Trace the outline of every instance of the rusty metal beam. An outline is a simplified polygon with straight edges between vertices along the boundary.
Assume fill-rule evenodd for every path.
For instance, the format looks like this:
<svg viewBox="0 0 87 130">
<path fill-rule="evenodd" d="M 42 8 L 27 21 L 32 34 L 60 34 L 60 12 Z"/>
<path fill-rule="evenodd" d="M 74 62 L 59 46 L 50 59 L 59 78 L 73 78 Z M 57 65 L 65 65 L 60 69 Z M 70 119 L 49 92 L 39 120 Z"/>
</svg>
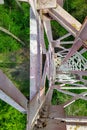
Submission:
<svg viewBox="0 0 87 130">
<path fill-rule="evenodd" d="M 57 3 L 57 7 L 53 9 L 51 9 L 48 11 L 50 16 L 54 18 L 56 20 L 67 30 L 68 30 L 75 38 L 78 32 L 79 32 L 82 25 L 80 24 L 82 23 L 80 23 L 66 11 L 59 5 Z"/>
<path fill-rule="evenodd" d="M 87 71 L 76 71 L 72 70 L 74 71 L 68 71 L 73 74 L 77 74 L 83 76 L 87 76 Z"/>
<path fill-rule="evenodd" d="M 82 124 L 87 123 L 87 117 L 72 117 L 74 116 L 70 117 L 68 116 L 63 118 L 61 117 L 49 117 L 52 119 L 62 121 L 72 123 L 70 122 L 75 123 L 84 123 Z"/>
<path fill-rule="evenodd" d="M 86 18 L 78 34 L 75 39 L 74 43 L 69 52 L 66 56 L 64 60 L 63 59 L 63 63 L 67 61 L 70 57 L 76 53 L 76 51 L 78 51 L 83 44 L 86 49 L 87 47 L 87 18 Z"/>
<path fill-rule="evenodd" d="M 57 0 L 57 2 L 62 8 L 64 4 L 64 0 Z"/>
<path fill-rule="evenodd" d="M 37 67 L 37 75 L 36 79 L 37 83 L 35 84 L 38 86 L 36 86 L 39 93 L 41 87 L 41 83 L 42 73 L 42 43 L 41 45 L 42 40 L 41 42 L 42 37 L 41 32 L 42 32 L 41 29 L 41 20 L 39 14 L 37 17 L 37 63 L 36 61 Z"/>
<path fill-rule="evenodd" d="M 47 65 L 47 59 L 45 62 L 44 69 L 41 81 L 41 86 L 44 87 L 45 86 L 45 82 L 47 73 L 47 68 L 48 70 Z"/>
<path fill-rule="evenodd" d="M 73 93 L 68 91 L 61 90 L 61 87 L 56 85 L 52 87 L 52 88 L 57 90 L 62 93 L 72 96 L 76 96 L 77 95 Z"/>
<path fill-rule="evenodd" d="M 71 45 L 75 42 L 71 41 L 64 41 L 66 42 L 62 41 L 63 42 L 57 41 L 52 41 L 52 45 L 53 47 L 57 47 L 64 48 L 60 45 L 64 45 L 69 44 L 67 45 L 71 44 Z"/>
<path fill-rule="evenodd" d="M 52 44 L 51 43 L 53 39 L 52 34 L 52 32 L 50 20 L 46 20 L 48 21 L 43 21 L 45 30 L 46 32 L 49 43 L 49 46 L 52 47 Z"/>
<path fill-rule="evenodd" d="M 46 54 L 47 51 L 46 48 L 44 36 L 44 27 L 42 21 L 40 27 L 41 25 L 41 33 L 40 31 L 41 35 L 41 39 L 42 49 L 43 54 Z"/>
<path fill-rule="evenodd" d="M 37 70 L 37 56 L 38 52 L 37 45 L 37 23 L 35 17 L 35 16 L 32 9 L 30 7 L 30 100 L 34 97 L 38 90 L 36 86 L 38 86 L 36 84 Z"/>
<path fill-rule="evenodd" d="M 70 57 L 74 55 L 77 51 L 77 50 L 81 49 L 80 48 L 83 44 L 82 40 L 79 38 L 76 40 L 75 40 L 73 45 L 68 53 L 62 62 L 63 65 L 65 61 L 66 62 L 69 58 L 70 60 Z"/>
<path fill-rule="evenodd" d="M 70 34 L 72 33 L 68 33 L 63 36 L 59 38 L 57 38 L 59 39 L 55 41 L 60 41 L 72 35 Z"/>
<path fill-rule="evenodd" d="M 36 3 L 36 7 L 38 10 L 42 9 L 55 8 L 57 3 L 56 4 L 56 0 L 38 0 Z"/>
<path fill-rule="evenodd" d="M 64 108 L 70 105 L 74 102 L 79 99 L 83 99 L 83 100 L 87 101 L 87 97 L 85 97 L 87 94 L 87 92 L 84 92 L 80 94 L 76 94 L 76 96 L 75 96 L 70 100 L 63 104 L 63 106 Z"/>
<path fill-rule="evenodd" d="M 27 104 L 28 100 L 26 98 L 13 84 L 1 70 L 0 71 L 0 97 L 1 99 L 9 104 L 21 112 L 25 113 L 27 110 Z"/>
<path fill-rule="evenodd" d="M 52 42 L 51 41 L 53 40 L 52 33 L 50 20 L 46 20 L 48 21 L 43 21 L 45 30 L 47 35 L 49 44 L 48 48 L 48 52 L 49 64 L 49 83 L 51 87 L 52 81 L 53 72 L 52 61 L 53 63 L 52 59 L 53 51 Z"/>
<path fill-rule="evenodd" d="M 43 104 L 45 99 L 45 91 L 44 88 L 40 90 L 40 93 L 38 93 L 34 96 L 34 98 L 30 101 L 30 104 L 29 104 L 29 112 L 28 113 L 29 116 L 28 116 L 29 118 L 28 118 L 28 129 L 27 130 L 31 130 L 32 127 L 32 128 L 35 122 L 35 119 L 37 119 L 38 114 L 39 110 L 40 110 Z M 39 101 L 39 98 L 38 98 L 40 96 L 40 101 Z M 41 102 L 40 102 L 41 101 Z"/>
<path fill-rule="evenodd" d="M 73 96 L 73 98 L 65 103 L 63 105 L 64 108 L 76 101 L 78 99 L 82 99 L 87 101 L 87 97 L 85 97 L 87 94 L 87 92 L 84 92 L 80 94 L 77 94 L 70 92 L 62 90 L 61 89 L 62 87 L 55 85 L 51 88 L 54 89 L 55 89 L 62 93 L 72 96 Z"/>
<path fill-rule="evenodd" d="M 78 52 L 81 54 L 82 54 L 86 52 L 87 50 L 86 48 L 84 48 Z"/>
<path fill-rule="evenodd" d="M 52 41 L 53 41 L 52 37 L 52 33 L 51 29 L 50 20 L 46 20 L 46 16 L 44 21 L 44 18 L 43 20 L 44 26 L 47 36 L 49 43 L 49 47 L 47 53 L 44 44 L 44 42 L 43 38 L 42 41 L 43 43 L 41 44 L 41 34 L 43 34 L 43 32 L 41 30 L 42 25 L 40 20 L 37 13 L 36 8 L 40 9 L 49 8 L 50 8 L 50 3 L 49 5 L 50 0 L 42 1 L 44 0 L 39 0 L 39 6 L 35 8 L 36 3 L 35 2 L 37 1 L 33 1 L 31 0 L 29 1 L 32 7 L 33 11 L 35 15 L 31 21 L 30 22 L 32 29 L 34 26 L 34 29 L 31 30 L 31 36 L 30 55 L 31 58 L 29 59 L 31 60 L 30 65 L 30 81 L 33 77 L 33 80 L 29 82 L 32 83 L 30 86 L 31 99 L 29 108 L 28 117 L 28 129 L 31 129 L 35 122 L 34 122 L 37 118 L 37 116 L 45 100 L 46 105 L 48 105 L 50 109 L 52 109 L 51 102 L 50 102 L 53 90 L 50 91 L 48 98 L 46 98 L 44 94 L 45 90 L 44 86 L 45 82 L 46 76 L 49 72 L 49 76 L 50 89 L 51 87 L 51 81 L 53 73 L 53 69 L 52 65 L 53 59 L 52 60 L 53 50 Z M 68 14 L 58 3 L 56 8 L 48 9 L 48 12 L 50 16 L 51 16 L 59 22 L 63 27 L 70 32 L 70 33 L 61 38 L 60 39 L 61 40 L 72 34 L 76 38 L 74 42 L 72 47 L 63 61 L 63 63 L 67 61 L 71 56 L 75 54 L 78 49 L 83 45 L 83 41 L 85 45 L 87 41 L 86 36 L 86 34 L 84 38 L 83 32 L 85 34 L 87 31 L 85 28 L 86 27 L 87 29 L 86 21 L 83 25 L 83 26 L 75 19 L 69 14 Z M 87 99 L 85 96 L 87 95 L 87 91 L 86 93 L 78 94 L 80 95 L 68 92 L 65 92 L 65 94 L 69 94 L 69 95 L 73 96 L 73 98 L 64 104 L 63 103 L 62 107 L 64 106 L 65 107 L 69 105 L 75 101 L 80 98 L 81 99 L 87 100 Z M 41 72 L 41 67 L 40 57 L 41 59 L 40 53 L 41 55 L 40 48 L 40 44 L 44 47 L 43 53 L 44 51 L 46 54 L 46 61 L 44 69 L 44 72 L 42 76 L 42 81 L 41 79 L 40 70 Z M 59 82 L 65 83 L 65 82 L 69 83 L 73 83 L 80 80 L 68 79 L 61 79 L 63 80 L 59 80 Z M 65 54 L 65 48 L 60 46 L 57 47 L 64 49 L 62 50 L 64 51 L 60 51 L 61 54 Z M 59 90 L 59 91 L 64 93 L 64 91 L 62 90 Z M 59 127 L 56 127 L 54 126 L 55 130 Z M 46 1 L 49 1 L 48 4 L 43 2 L 48 2 Z M 59 119 L 59 117 L 57 118 L 53 118 L 55 119 Z M 51 2 L 55 2 L 54 3 L 56 2 L 52 0 Z M 32 25 L 33 21 L 35 23 Z M 80 85 L 80 87 L 85 87 Z M 44 3 L 45 6 L 43 6 L 43 3 Z M 66 49 L 67 51 L 70 49 Z M 61 88 L 62 89 L 62 86 L 60 86 Z M 43 87 L 43 89 L 40 88 Z M 76 120 L 77 122 L 79 121 L 77 120 Z M 82 119 L 81 122 L 83 122 Z M 47 127 L 50 128 L 50 127 L 51 126 Z M 50 113 L 53 114 L 55 113 Z M 52 4 L 51 6 L 53 6 Z M 58 41 L 59 42 L 59 38 Z M 61 43 L 57 43 L 59 44 Z M 64 44 L 66 44 L 65 42 Z M 38 64 L 37 62 L 38 60 Z M 48 64 L 48 68 L 47 66 Z M 67 120 L 69 120 L 68 118 Z M 33 92 L 35 93 L 32 93 Z"/>
<path fill-rule="evenodd" d="M 50 102 L 49 101 L 49 97 L 51 101 L 50 95 L 51 97 L 52 95 L 51 94 L 50 87 L 46 95 L 45 94 L 45 88 L 44 88 L 40 90 L 40 101 L 42 102 L 39 102 L 38 97 L 38 92 L 33 99 L 31 101 L 29 105 L 29 111 L 28 116 L 29 114 L 28 125 L 28 129 L 26 130 L 32 130 L 33 126 L 35 125 L 35 121 L 37 118 L 40 110 L 42 106 L 45 102 L 46 100 L 46 104 L 48 101 L 48 106 Z"/>
<path fill-rule="evenodd" d="M 76 38 L 76 39 L 79 38 L 81 39 L 85 48 L 87 48 L 87 17 L 86 17 L 82 26 Z"/>
<path fill-rule="evenodd" d="M 40 109 L 43 103 L 43 100 L 45 95 L 45 91 L 44 86 L 43 86 L 45 81 L 44 80 L 42 77 L 42 46 L 41 39 L 43 38 L 41 34 L 43 33 L 41 29 L 41 25 L 42 25 L 39 15 L 37 15 L 37 18 L 36 18 L 32 9 L 30 9 L 30 101 L 28 113 L 28 122 L 27 129 L 30 130 L 38 114 L 38 112 Z M 45 72 L 44 73 L 43 77 L 45 78 L 46 77 Z M 41 83 L 41 77 L 43 81 Z M 46 67 L 45 68 L 46 70 Z"/>
</svg>

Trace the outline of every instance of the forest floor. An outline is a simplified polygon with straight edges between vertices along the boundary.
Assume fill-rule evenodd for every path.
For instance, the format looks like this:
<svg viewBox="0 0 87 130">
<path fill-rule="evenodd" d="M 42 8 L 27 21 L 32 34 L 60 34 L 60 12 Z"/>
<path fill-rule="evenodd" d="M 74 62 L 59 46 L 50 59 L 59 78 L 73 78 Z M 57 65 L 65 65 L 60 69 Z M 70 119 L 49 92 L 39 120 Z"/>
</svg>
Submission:
<svg viewBox="0 0 87 130">
<path fill-rule="evenodd" d="M 29 96 L 29 90 L 28 92 L 29 88 L 29 54 L 28 50 L 20 49 L 19 51 L 11 53 L 3 54 L 4 55 L 0 54 L 0 60 L 1 58 L 0 65 L 0 69 L 3 70 L 3 71 L 12 81 L 15 85 L 16 86 L 20 89 L 21 93 L 22 91 L 25 96 Z"/>
</svg>

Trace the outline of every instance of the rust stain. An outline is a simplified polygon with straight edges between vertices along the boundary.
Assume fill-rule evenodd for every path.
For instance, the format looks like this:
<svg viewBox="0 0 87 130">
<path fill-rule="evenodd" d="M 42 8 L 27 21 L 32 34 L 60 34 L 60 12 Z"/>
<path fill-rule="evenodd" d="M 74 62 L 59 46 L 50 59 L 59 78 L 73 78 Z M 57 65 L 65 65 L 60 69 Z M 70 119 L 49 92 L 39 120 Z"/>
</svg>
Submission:
<svg viewBox="0 0 87 130">
<path fill-rule="evenodd" d="M 54 0 L 37 0 L 37 5 L 40 6 L 44 6 L 44 5 L 48 6 L 48 9 L 50 5 L 51 7 L 53 3 L 54 5 Z M 55 1 L 56 3 L 56 0 Z"/>
<path fill-rule="evenodd" d="M 77 129 L 81 126 L 77 125 L 74 129 L 75 130 L 79 130 Z"/>
<path fill-rule="evenodd" d="M 87 50 L 87 40 L 85 41 L 83 41 L 83 45 Z"/>
<path fill-rule="evenodd" d="M 75 29 L 79 31 L 81 29 L 78 27 L 77 26 L 74 22 L 72 25 Z"/>
<path fill-rule="evenodd" d="M 55 8 L 54 6 L 54 9 L 57 9 L 59 5 L 57 3 Z"/>
<path fill-rule="evenodd" d="M 70 130 L 72 130 L 72 127 L 70 127 Z"/>
<path fill-rule="evenodd" d="M 86 44 L 87 46 L 87 40 L 83 42 L 85 43 L 83 44 Z"/>
</svg>

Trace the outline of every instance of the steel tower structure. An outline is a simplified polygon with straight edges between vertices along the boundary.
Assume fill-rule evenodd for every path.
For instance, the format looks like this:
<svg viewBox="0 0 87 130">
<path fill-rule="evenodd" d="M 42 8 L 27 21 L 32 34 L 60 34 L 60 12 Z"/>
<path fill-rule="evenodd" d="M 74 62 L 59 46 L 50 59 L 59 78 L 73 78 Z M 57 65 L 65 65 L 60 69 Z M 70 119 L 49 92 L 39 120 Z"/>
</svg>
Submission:
<svg viewBox="0 0 87 130">
<path fill-rule="evenodd" d="M 87 17 L 82 24 L 78 21 L 66 11 L 63 9 L 63 5 L 64 1 L 62 0 L 16 0 L 16 1 L 20 6 L 20 2 L 26 2 L 31 5 L 30 12 L 30 101 L 18 90 L 2 71 L 0 69 L 0 98 L 21 112 L 27 114 L 27 130 L 70 130 L 72 126 L 72 130 L 77 129 L 75 125 L 79 124 L 79 126 L 78 130 L 82 129 L 86 130 L 87 128 L 86 126 L 87 122 L 87 117 L 82 117 L 66 116 L 64 111 L 64 107 L 65 108 L 74 102 L 79 99 L 87 100 L 87 92 L 81 93 L 82 94 L 77 94 L 67 91 L 70 89 L 87 89 L 87 80 L 84 79 L 83 76 L 87 76 L 87 59 L 84 58 L 82 54 L 86 52 L 87 44 Z M 72 99 L 61 105 L 52 106 L 51 102 L 53 91 L 54 89 L 58 90 L 58 91 L 68 95 L 72 96 Z M 69 32 L 67 34 L 61 37 L 56 40 L 54 40 L 52 35 L 51 20 L 55 20 Z M 6 33 L 14 38 L 23 44 L 23 42 L 18 38 L 12 34 L 7 30 L 3 28 L 0 28 L 0 30 Z M 49 88 L 46 94 L 45 93 L 45 87 L 46 77 L 48 78 L 49 82 Z M 44 30 L 45 30 L 49 44 L 47 50 L 46 47 L 44 37 Z M 74 41 L 64 41 L 64 39 L 72 35 L 75 39 Z M 67 48 L 63 45 L 71 45 L 69 46 L 71 47 Z M 55 81 L 59 83 L 59 85 L 55 85 Z M 76 83 L 80 81 L 84 84 Z M 69 83 L 69 87 L 64 86 Z M 3 0 L 0 2 L 3 3 Z"/>
</svg>

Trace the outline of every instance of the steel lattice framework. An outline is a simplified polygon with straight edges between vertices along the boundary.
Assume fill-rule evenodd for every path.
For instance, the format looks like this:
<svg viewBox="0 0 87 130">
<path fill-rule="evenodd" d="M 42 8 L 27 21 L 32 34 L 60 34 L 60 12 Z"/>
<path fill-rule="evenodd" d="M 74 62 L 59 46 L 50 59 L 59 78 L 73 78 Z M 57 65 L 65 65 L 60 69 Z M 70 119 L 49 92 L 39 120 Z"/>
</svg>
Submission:
<svg viewBox="0 0 87 130">
<path fill-rule="evenodd" d="M 70 89 L 87 89 L 87 80 L 83 79 L 83 76 L 87 76 L 87 59 L 83 57 L 82 53 L 86 52 L 87 44 L 87 17 L 82 24 L 78 21 L 66 11 L 63 8 L 63 0 L 16 0 L 16 1 L 20 7 L 20 2 L 26 2 L 31 5 L 30 12 L 30 103 L 25 97 L 13 84 L 6 76 L 1 70 L 0 73 L 0 98 L 21 112 L 27 114 L 27 130 L 33 130 L 31 129 L 38 130 L 36 129 L 43 130 L 70 130 L 71 125 L 73 124 L 73 128 L 71 129 L 74 129 L 76 124 L 79 124 L 80 128 L 77 130 L 82 129 L 86 130 L 87 128 L 86 126 L 87 122 L 87 117 L 82 117 L 66 116 L 64 110 L 66 107 L 74 102 L 79 99 L 87 100 L 87 92 L 82 93 L 80 94 L 76 94 L 68 91 Z M 53 106 L 51 103 L 52 96 L 53 92 L 54 89 L 58 90 L 58 91 L 68 95 L 72 96 L 72 99 L 65 103 L 61 105 Z M 53 39 L 51 25 L 51 20 L 55 20 L 65 28 L 68 32 L 69 33 L 61 37 L 56 40 Z M 6 33 L 14 38 L 18 41 L 24 44 L 21 40 L 7 30 L 1 27 L 0 26 L 0 30 Z M 48 78 L 49 82 L 49 88 L 47 93 L 45 96 L 45 89 L 46 77 Z M 47 50 L 46 47 L 44 37 L 44 30 L 45 30 L 49 44 Z M 71 35 L 75 37 L 75 41 L 64 41 L 64 39 L 70 36 L 72 36 Z M 67 49 L 64 45 L 72 45 Z M 59 85 L 55 85 L 55 81 L 59 83 Z M 76 83 L 80 81 L 84 84 Z M 69 83 L 69 87 L 64 86 Z M 0 2 L 3 3 L 3 0 Z M 54 50 L 56 49 L 57 51 Z"/>
<path fill-rule="evenodd" d="M 68 91 L 63 90 L 66 89 L 87 89 L 86 85 L 87 81 L 82 77 L 87 75 L 86 69 L 87 71 L 87 59 L 85 59 L 82 55 L 86 50 L 86 43 L 87 38 L 86 34 L 87 30 L 87 20 L 86 18 L 83 24 L 79 22 L 68 13 L 62 8 L 63 4 L 63 0 L 56 1 L 44 0 L 45 1 L 39 0 L 39 1 L 35 1 L 37 2 L 33 4 L 30 0 L 31 7 L 32 5 L 31 14 L 30 26 L 31 30 L 30 53 L 30 85 L 30 97 L 31 101 L 30 101 L 29 122 L 29 129 L 34 129 L 47 130 L 51 129 L 52 130 L 59 130 L 57 129 L 63 130 L 70 129 L 70 124 L 74 123 L 74 125 L 78 124 L 79 122 L 80 126 L 81 124 L 80 129 L 82 129 L 81 125 L 84 124 L 84 128 L 83 129 L 86 129 L 85 125 L 86 121 L 86 117 L 66 117 L 64 110 L 66 107 L 74 102 L 79 99 L 82 99 L 87 100 L 86 96 L 87 94 L 86 92 L 79 94 L 75 94 Z M 51 102 L 52 94 L 54 89 L 58 90 L 58 91 L 68 95 L 71 95 L 73 98 L 64 104 L 55 106 L 52 106 Z M 56 40 L 53 40 L 51 25 L 51 20 L 55 19 L 53 20 L 55 20 L 63 26 L 69 33 L 61 37 Z M 47 94 L 45 95 L 45 87 L 46 76 L 49 80 L 49 89 Z M 45 30 L 48 40 L 49 44 L 48 51 L 46 48 L 44 38 L 44 30 Z M 70 36 L 72 36 L 71 35 L 75 37 L 75 41 L 64 41 L 64 39 Z M 43 63 L 42 65 L 42 63 L 43 55 L 45 55 L 44 68 L 42 72 Z M 72 45 L 67 49 L 64 45 Z M 55 81 L 56 82 L 60 83 L 60 85 L 55 85 Z M 76 83 L 80 81 L 84 84 Z M 69 83 L 69 87 L 64 86 Z M 75 125 L 71 128 L 74 129 Z"/>
</svg>

